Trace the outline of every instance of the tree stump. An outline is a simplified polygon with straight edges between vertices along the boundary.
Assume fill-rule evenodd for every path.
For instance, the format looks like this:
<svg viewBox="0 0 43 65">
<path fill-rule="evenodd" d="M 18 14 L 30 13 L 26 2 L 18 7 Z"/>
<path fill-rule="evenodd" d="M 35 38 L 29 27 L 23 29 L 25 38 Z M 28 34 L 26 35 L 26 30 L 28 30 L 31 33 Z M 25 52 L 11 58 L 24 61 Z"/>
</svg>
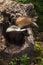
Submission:
<svg viewBox="0 0 43 65">
<path fill-rule="evenodd" d="M 5 9 L 6 13 L 9 13 L 10 14 L 10 16 L 13 16 L 13 19 L 16 19 L 17 17 L 21 17 L 21 16 L 27 16 L 27 17 L 31 17 L 34 18 L 37 15 L 36 12 L 34 11 L 34 5 L 32 3 L 24 4 L 23 3 L 18 3 L 14 1 L 8 0 L 8 1 L 6 0 L 7 2 L 5 2 L 5 4 L 2 5 L 0 4 L 1 6 L 0 6 L 0 13 L 3 12 Z M 19 47 L 12 44 L 10 45 L 10 47 L 6 47 L 5 43 L 6 43 L 6 40 L 4 39 L 4 40 L 0 40 L 0 47 L 1 47 L 1 49 L 0 52 L 2 52 L 2 56 L 3 54 L 5 55 L 6 53 L 12 55 L 18 56 L 24 54 L 24 53 L 28 53 L 29 55 L 33 55 L 33 49 L 32 48 L 35 48 L 33 47 L 33 44 L 27 43 L 26 42 L 21 47 Z M 0 19 L 2 23 L 3 22 L 2 19 Z M 4 16 L 1 13 L 0 15 Z M 4 44 L 4 47 L 3 46 L 1 46 L 2 45 Z M 4 50 L 4 48 L 7 48 Z M 4 18 L 3 16 L 2 18 Z M 29 45 L 31 46 L 29 47 Z M 3 52 L 3 50 L 5 51 Z M 0 32 L 0 33 L 2 33 Z M 1 1 L 0 2 L 1 2 Z M 1 18 L 1 17 L 0 18 Z M 1 27 L 0 27 L 1 28 Z M 3 41 L 3 42 L 2 42 Z M 3 47 L 3 48 L 2 48 Z M 31 47 L 32 47 L 32 48 Z"/>
</svg>

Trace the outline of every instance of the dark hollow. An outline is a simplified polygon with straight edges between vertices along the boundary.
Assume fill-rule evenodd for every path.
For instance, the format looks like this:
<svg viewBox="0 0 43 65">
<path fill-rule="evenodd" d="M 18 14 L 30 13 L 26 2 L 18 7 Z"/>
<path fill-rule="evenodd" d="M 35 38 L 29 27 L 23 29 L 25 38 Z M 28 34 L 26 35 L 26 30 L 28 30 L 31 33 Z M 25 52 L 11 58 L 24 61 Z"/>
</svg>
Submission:
<svg viewBox="0 0 43 65">
<path fill-rule="evenodd" d="M 6 40 L 10 43 L 12 43 L 16 45 L 21 46 L 25 41 L 24 37 L 25 39 L 25 37 L 23 33 L 21 32 L 14 31 L 16 32 L 13 31 L 11 32 L 7 32 L 6 35 Z"/>
</svg>

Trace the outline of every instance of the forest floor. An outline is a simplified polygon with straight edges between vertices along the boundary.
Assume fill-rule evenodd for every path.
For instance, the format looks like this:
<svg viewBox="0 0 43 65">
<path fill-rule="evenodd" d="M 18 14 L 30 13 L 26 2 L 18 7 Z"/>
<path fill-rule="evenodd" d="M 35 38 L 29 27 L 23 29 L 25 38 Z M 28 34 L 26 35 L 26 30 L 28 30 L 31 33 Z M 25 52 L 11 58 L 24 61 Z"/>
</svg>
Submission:
<svg viewBox="0 0 43 65">
<path fill-rule="evenodd" d="M 4 44 L 2 44 L 3 43 L 4 39 L 2 41 L 0 41 L 0 65 L 43 65 L 43 63 L 42 64 L 38 64 L 40 62 L 41 63 L 41 60 L 43 60 L 43 32 L 40 33 L 37 38 L 39 40 L 35 42 L 36 43 L 36 51 L 34 51 L 33 50 L 31 51 L 29 50 L 29 48 L 25 49 L 25 51 L 22 52 L 22 53 L 20 52 L 21 53 L 16 55 L 16 54 L 10 54 L 3 52 L 3 49 L 7 46 L 4 46 Z M 9 2 L 10 0 L 6 0 L 6 4 L 4 3 L 4 5 L 0 4 L 0 10 L 2 10 L 5 9 L 6 4 L 10 5 L 8 3 L 11 3 L 11 2 Z M 28 63 L 27 63 L 27 58 L 28 58 L 28 56 L 27 56 L 29 54 L 29 58 L 31 58 L 28 60 Z M 23 59 L 23 63 L 21 62 L 20 56 Z M 38 57 L 38 59 L 35 58 Z M 16 61 L 15 61 L 15 58 L 16 58 Z M 12 59 L 14 59 L 13 62 Z M 27 64 L 24 64 L 26 62 Z M 24 54 L 27 54 L 27 55 Z M 42 48 L 40 49 L 40 48 Z M 4 42 L 5 43 L 5 42 Z M 38 44 L 38 45 L 37 44 Z M 26 53 L 25 53 L 26 52 Z M 30 54 L 29 54 L 30 53 Z M 23 56 L 24 55 L 24 56 Z M 19 60 L 18 59 L 19 59 Z M 18 61 L 18 62 L 17 62 Z M 43 62 L 43 61 L 42 61 Z M 16 64 L 17 63 L 17 64 Z"/>
</svg>

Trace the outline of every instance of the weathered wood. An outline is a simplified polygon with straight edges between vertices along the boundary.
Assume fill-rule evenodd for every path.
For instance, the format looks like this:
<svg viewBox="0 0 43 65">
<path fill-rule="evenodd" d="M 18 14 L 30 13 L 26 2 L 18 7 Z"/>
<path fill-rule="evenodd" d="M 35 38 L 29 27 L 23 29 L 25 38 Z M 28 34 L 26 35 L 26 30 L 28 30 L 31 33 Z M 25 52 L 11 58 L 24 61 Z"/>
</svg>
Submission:
<svg viewBox="0 0 43 65">
<path fill-rule="evenodd" d="M 37 16 L 36 12 L 34 12 L 34 5 L 32 3 L 24 4 L 23 3 L 18 3 L 14 1 L 6 0 L 6 2 L 5 3 L 3 3 L 3 5 L 0 4 L 1 6 L 0 6 L 0 14 L 1 12 L 6 11 L 6 13 L 10 14 L 10 17 L 11 17 L 11 21 L 12 19 L 16 19 L 17 17 L 25 16 L 25 17 L 32 17 L 32 18 L 36 17 L 37 18 L 36 16 Z M 20 52 L 20 53 L 24 53 L 26 51 L 26 52 L 31 52 L 31 47 L 29 47 L 29 45 L 28 44 L 31 43 L 29 42 L 29 43 L 24 43 L 24 45 L 22 47 L 17 47 L 18 46 L 12 45 L 11 46 L 5 49 L 4 53 L 5 52 L 9 54 L 18 54 Z M 5 43 L 7 43 L 7 41 L 5 39 L 4 42 L 5 42 L 4 45 L 5 46 L 4 48 L 6 47 Z M 3 22 L 2 19 L 0 19 L 2 23 Z M 2 18 L 4 18 L 3 14 L 1 14 L 3 17 Z M 33 40 L 30 40 L 31 42 L 33 42 Z M 29 51 L 26 50 L 27 48 Z M 30 36 L 30 39 L 31 39 L 31 36 Z M 32 47 L 33 47 L 33 44 L 32 44 Z M 13 18 L 12 17 L 13 16 Z M 1 44 L 3 44 L 1 43 Z M 31 46 L 31 44 L 30 45 Z M 30 48 L 30 50 L 29 49 Z M 1 18 L 1 17 L 0 18 Z M 9 17 L 8 18 L 9 18 Z M 14 21 L 14 20 L 13 21 Z M 5 22 L 6 22 L 6 21 Z M 3 50 L 3 49 L 2 49 Z M 24 50 L 25 50 L 25 51 Z"/>
</svg>

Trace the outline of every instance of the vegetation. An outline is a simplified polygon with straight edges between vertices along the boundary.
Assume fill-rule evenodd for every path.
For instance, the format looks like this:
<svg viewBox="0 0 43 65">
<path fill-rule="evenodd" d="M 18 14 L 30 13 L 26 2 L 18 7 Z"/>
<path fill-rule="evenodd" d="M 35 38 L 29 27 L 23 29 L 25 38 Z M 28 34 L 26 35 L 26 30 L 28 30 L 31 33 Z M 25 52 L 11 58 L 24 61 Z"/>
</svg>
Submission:
<svg viewBox="0 0 43 65">
<path fill-rule="evenodd" d="M 29 3 L 29 2 L 32 2 L 35 5 L 35 9 L 36 9 L 37 14 L 38 14 L 39 17 L 37 22 L 39 26 L 39 28 L 40 30 L 43 30 L 43 0 L 16 0 L 17 2 L 22 2 L 22 3 Z M 10 59 L 10 61 L 8 62 L 8 65 L 31 65 L 29 63 L 30 62 L 30 58 L 29 55 L 25 54 L 18 58 L 12 58 L 12 59 Z M 41 47 L 41 45 L 39 45 L 40 43 L 38 43 L 37 42 L 34 44 L 34 51 L 41 52 L 40 55 L 34 57 L 34 56 L 33 57 L 34 58 L 32 62 L 35 63 L 34 65 L 36 64 L 36 65 L 43 65 L 43 47 Z M 0 62 L 3 62 L 5 60 L 0 56 Z M 36 30 L 36 29 L 35 29 Z M 36 31 L 35 31 L 36 32 Z M 0 64 L 1 65 L 1 64 Z M 7 65 L 7 64 L 6 65 Z"/>
<path fill-rule="evenodd" d="M 29 58 L 27 54 L 22 55 L 20 58 L 16 58 L 11 60 L 8 65 L 17 65 L 21 63 L 21 64 L 26 65 L 28 64 Z"/>
<path fill-rule="evenodd" d="M 36 11 L 39 17 L 37 22 L 39 26 L 39 30 L 43 30 L 43 0 L 15 0 L 18 2 L 27 3 L 32 2 L 34 4 L 35 8 Z"/>
<path fill-rule="evenodd" d="M 12 57 L 12 59 L 9 63 L 8 65 L 28 65 L 30 61 L 28 60 L 30 59 L 28 55 L 27 57 L 27 54 L 22 55 L 18 60 L 18 58 L 14 59 Z M 34 63 L 38 65 L 43 65 L 43 57 L 39 56 L 37 57 L 35 57 Z M 17 60 L 16 61 L 16 59 L 17 59 Z M 18 61 L 20 62 L 17 62 Z"/>
<path fill-rule="evenodd" d="M 0 62 L 4 60 L 0 55 Z"/>
<path fill-rule="evenodd" d="M 35 43 L 34 46 L 35 51 L 41 51 L 41 46 L 37 43 Z"/>
<path fill-rule="evenodd" d="M 29 55 L 25 54 L 20 57 L 18 58 L 12 58 L 9 63 L 8 65 L 19 65 L 17 64 L 22 65 L 20 64 L 25 65 L 31 64 L 30 63 L 30 59 Z M 39 56 L 35 56 L 33 62 L 34 63 L 38 65 L 43 65 L 43 56 L 41 56 L 41 53 Z M 42 45 L 38 45 L 41 43 L 35 42 L 34 46 L 34 50 L 38 52 L 39 52 L 43 51 L 42 47 L 40 46 Z"/>
<path fill-rule="evenodd" d="M 18 57 L 12 58 L 11 58 L 8 64 L 5 65 L 30 65 L 30 56 L 27 54 L 23 54 L 21 57 L 17 58 Z M 33 62 L 34 63 L 38 65 L 43 65 L 43 56 L 41 56 L 41 53 L 39 56 L 35 56 Z M 39 44 L 38 42 L 35 42 L 34 46 L 34 50 L 36 51 L 40 51 L 39 52 L 43 50 Z M 0 63 L 2 60 L 2 63 L 4 59 L 0 56 Z"/>
<path fill-rule="evenodd" d="M 29 58 L 27 54 L 25 54 L 20 58 L 22 63 L 24 64 L 22 65 L 27 65 L 29 61 L 30 58 Z"/>
<path fill-rule="evenodd" d="M 15 59 L 12 59 L 9 63 L 9 65 L 16 65 L 16 63 Z"/>
<path fill-rule="evenodd" d="M 34 46 L 34 50 L 37 51 L 41 51 L 43 54 L 43 46 L 39 45 L 41 44 L 37 42 L 35 42 Z"/>
<path fill-rule="evenodd" d="M 41 57 L 36 57 L 37 62 L 38 60 L 38 65 L 43 65 L 43 58 Z"/>
</svg>

